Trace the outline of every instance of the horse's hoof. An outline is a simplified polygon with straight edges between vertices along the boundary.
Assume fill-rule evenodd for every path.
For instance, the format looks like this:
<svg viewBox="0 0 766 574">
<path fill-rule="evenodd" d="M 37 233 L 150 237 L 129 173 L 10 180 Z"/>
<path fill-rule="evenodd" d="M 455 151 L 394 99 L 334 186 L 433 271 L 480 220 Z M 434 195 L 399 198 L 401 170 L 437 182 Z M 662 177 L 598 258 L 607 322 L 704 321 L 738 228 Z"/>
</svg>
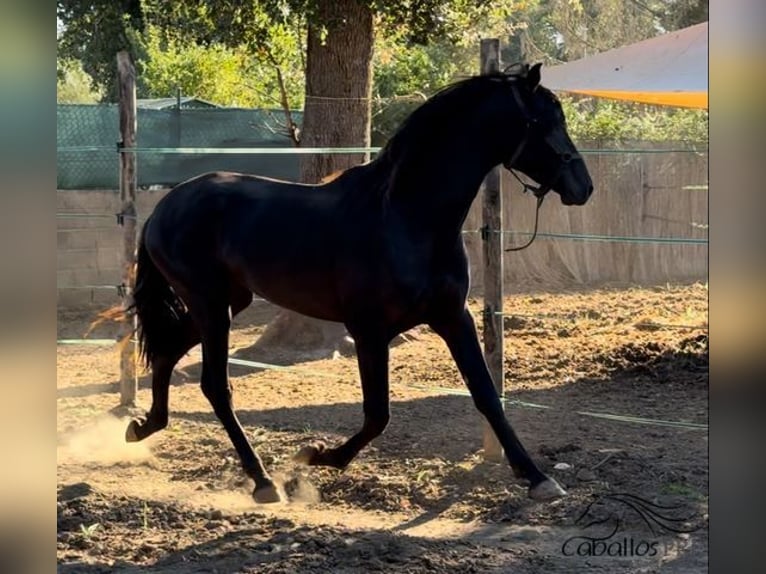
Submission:
<svg viewBox="0 0 766 574">
<path fill-rule="evenodd" d="M 316 459 L 321 453 L 325 451 L 326 447 L 323 443 L 319 442 L 304 446 L 293 456 L 294 462 L 302 464 L 311 465 L 316 463 Z"/>
<path fill-rule="evenodd" d="M 257 503 L 266 504 L 282 502 L 282 498 L 277 487 L 273 484 L 271 484 L 263 487 L 254 489 L 252 496 Z"/>
<path fill-rule="evenodd" d="M 139 422 L 136 420 L 131 420 L 126 428 L 125 437 L 126 442 L 136 442 L 140 441 L 138 434 Z"/>
<path fill-rule="evenodd" d="M 552 478 L 547 478 L 547 479 L 530 488 L 528 493 L 529 497 L 535 500 L 542 501 L 552 500 L 558 498 L 566 496 L 567 492 Z"/>
</svg>

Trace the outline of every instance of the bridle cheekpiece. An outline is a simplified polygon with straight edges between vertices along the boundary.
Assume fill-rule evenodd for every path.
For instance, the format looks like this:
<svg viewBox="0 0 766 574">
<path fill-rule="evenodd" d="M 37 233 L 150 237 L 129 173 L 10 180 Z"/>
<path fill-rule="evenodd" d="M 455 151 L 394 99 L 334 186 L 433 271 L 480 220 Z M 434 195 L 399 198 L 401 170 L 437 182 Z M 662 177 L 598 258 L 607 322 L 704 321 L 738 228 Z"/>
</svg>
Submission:
<svg viewBox="0 0 766 574">
<path fill-rule="evenodd" d="M 562 149 L 557 140 L 551 137 L 550 133 L 545 133 L 542 137 L 558 156 L 560 161 L 553 175 L 547 182 L 537 185 L 528 184 L 521 179 L 514 169 L 515 164 L 518 160 L 526 147 L 531 132 L 540 122 L 529 113 L 516 85 L 513 81 L 511 88 L 516 103 L 526 121 L 523 137 L 508 160 L 502 163 L 523 187 L 523 192 L 531 192 L 537 199 L 534 230 L 531 238 L 527 243 L 519 247 L 509 248 L 504 251 L 517 251 L 528 247 L 536 239 L 539 216 L 539 211 L 545 196 L 552 188 L 565 166 L 573 160 L 582 159 L 578 152 L 573 153 L 569 150 Z"/>
</svg>

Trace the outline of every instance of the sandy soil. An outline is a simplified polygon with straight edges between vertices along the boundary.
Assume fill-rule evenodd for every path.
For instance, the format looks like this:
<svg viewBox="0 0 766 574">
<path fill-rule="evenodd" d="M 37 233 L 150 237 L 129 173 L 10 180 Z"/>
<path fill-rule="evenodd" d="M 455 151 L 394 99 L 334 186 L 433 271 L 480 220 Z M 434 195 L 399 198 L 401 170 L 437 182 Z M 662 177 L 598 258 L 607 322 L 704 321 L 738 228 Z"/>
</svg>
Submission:
<svg viewBox="0 0 766 574">
<path fill-rule="evenodd" d="M 232 337 L 232 357 L 288 365 L 281 371 L 231 365 L 235 404 L 246 431 L 271 472 L 282 481 L 290 502 L 267 506 L 255 504 L 227 437 L 198 388 L 200 349 L 195 349 L 179 364 L 171 389 L 170 427 L 140 444 L 126 444 L 123 439 L 127 413 L 114 408 L 119 400 L 119 360 L 114 346 L 58 345 L 58 560 L 60 573 L 133 572 L 307 573 L 332 572 L 700 572 L 707 568 L 708 399 L 707 287 L 695 285 L 548 293 L 517 293 L 505 302 L 507 413 L 530 453 L 570 494 L 551 503 L 532 502 L 507 465 L 485 462 L 482 457 L 480 420 L 442 341 L 424 327 L 409 333 L 409 341 L 391 349 L 392 423 L 344 472 L 296 466 L 290 458 L 301 446 L 318 438 L 333 444 L 356 431 L 362 419 L 356 364 L 352 357 L 289 363 L 285 357 L 254 356 L 250 348 L 274 313 L 274 307 L 257 303 L 238 318 Z M 92 314 L 59 313 L 59 338 L 81 337 Z M 605 537 L 618 524 L 605 556 L 567 539 L 578 536 Z M 652 521 L 635 498 L 608 496 L 623 492 L 660 505 L 664 521 Z M 140 380 L 138 403 L 144 409 L 151 403 L 148 377 Z M 114 336 L 107 324 L 89 335 L 94 338 Z M 642 418 L 614 420 L 611 414 Z"/>
</svg>

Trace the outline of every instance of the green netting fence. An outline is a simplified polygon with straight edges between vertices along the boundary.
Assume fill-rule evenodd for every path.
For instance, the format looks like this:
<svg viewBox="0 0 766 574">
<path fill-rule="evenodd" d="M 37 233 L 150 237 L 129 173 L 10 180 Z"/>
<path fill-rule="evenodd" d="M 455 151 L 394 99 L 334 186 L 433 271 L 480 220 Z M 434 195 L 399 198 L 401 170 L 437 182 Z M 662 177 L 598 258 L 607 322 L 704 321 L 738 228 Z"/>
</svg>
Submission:
<svg viewBox="0 0 766 574">
<path fill-rule="evenodd" d="M 291 146 L 288 138 L 279 132 L 279 122 L 284 120 L 280 110 L 226 108 L 166 110 L 137 108 L 137 146 L 141 148 L 202 148 L 281 148 Z M 119 185 L 119 158 L 117 143 L 120 139 L 118 106 L 114 104 L 85 105 L 61 104 L 57 106 L 57 186 L 58 190 L 77 189 L 117 189 Z M 259 155 L 226 153 L 192 154 L 167 154 L 146 152 L 141 154 L 138 164 L 138 185 L 142 187 L 172 185 L 206 171 L 225 170 L 255 173 L 271 177 L 298 180 L 300 156 L 288 154 Z M 300 125 L 303 112 L 295 111 L 292 118 Z"/>
</svg>

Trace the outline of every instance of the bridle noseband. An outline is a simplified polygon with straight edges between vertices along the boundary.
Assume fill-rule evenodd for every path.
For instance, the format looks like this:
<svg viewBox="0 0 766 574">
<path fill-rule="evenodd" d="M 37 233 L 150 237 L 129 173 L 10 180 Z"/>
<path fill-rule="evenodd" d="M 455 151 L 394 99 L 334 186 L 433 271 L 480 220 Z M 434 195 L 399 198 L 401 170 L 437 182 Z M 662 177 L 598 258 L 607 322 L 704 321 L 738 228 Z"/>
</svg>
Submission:
<svg viewBox="0 0 766 574">
<path fill-rule="evenodd" d="M 522 180 L 513 168 L 516 162 L 520 157 L 528 141 L 532 127 L 538 125 L 538 121 L 529 114 L 516 86 L 511 85 L 512 92 L 519 108 L 526 120 L 524 135 L 509 159 L 502 163 L 523 187 L 523 192 L 531 192 L 537 199 L 534 228 L 532 236 L 528 242 L 522 246 L 504 249 L 507 251 L 518 251 L 526 248 L 536 239 L 539 217 L 539 212 L 545 196 L 552 188 L 553 184 L 559 177 L 565 166 L 575 159 L 582 159 L 579 153 L 563 149 L 559 142 L 548 133 L 543 135 L 544 140 L 558 156 L 560 161 L 555 172 L 547 182 L 536 186 L 528 184 Z"/>
</svg>

